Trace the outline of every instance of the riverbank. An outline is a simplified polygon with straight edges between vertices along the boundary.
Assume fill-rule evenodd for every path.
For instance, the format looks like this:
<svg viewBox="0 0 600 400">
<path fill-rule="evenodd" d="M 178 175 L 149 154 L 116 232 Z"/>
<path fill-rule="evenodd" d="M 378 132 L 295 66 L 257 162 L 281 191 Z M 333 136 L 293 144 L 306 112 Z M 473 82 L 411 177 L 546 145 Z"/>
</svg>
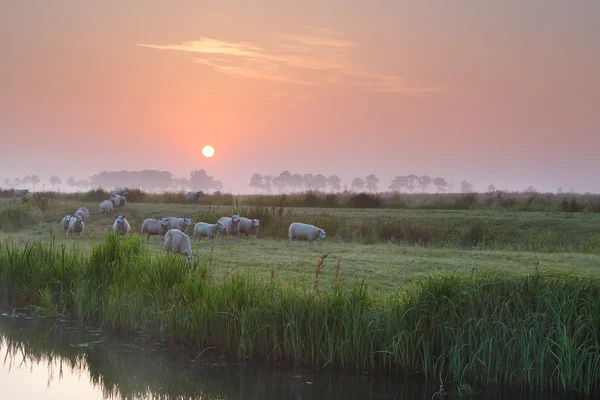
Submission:
<svg viewBox="0 0 600 400">
<path fill-rule="evenodd" d="M 209 257 L 200 257 L 191 268 L 182 257 L 153 254 L 138 236 L 122 240 L 110 235 L 88 253 L 51 244 L 36 243 L 18 247 L 3 243 L 0 252 L 0 285 L 3 301 L 30 307 L 41 316 L 65 315 L 87 325 L 96 325 L 157 340 L 172 346 L 186 345 L 202 349 L 213 348 L 246 359 L 286 362 L 329 368 L 351 369 L 365 372 L 386 371 L 476 387 L 487 385 L 508 385 L 536 390 L 552 389 L 556 391 L 590 394 L 598 389 L 600 370 L 597 364 L 600 347 L 600 282 L 596 279 L 584 279 L 532 271 L 529 276 L 478 272 L 442 275 L 407 284 L 400 290 L 382 299 L 360 283 L 349 288 L 337 284 L 341 266 L 317 267 L 312 285 L 296 285 L 292 282 L 279 282 L 277 276 L 259 277 L 250 270 L 214 275 Z"/>
</svg>

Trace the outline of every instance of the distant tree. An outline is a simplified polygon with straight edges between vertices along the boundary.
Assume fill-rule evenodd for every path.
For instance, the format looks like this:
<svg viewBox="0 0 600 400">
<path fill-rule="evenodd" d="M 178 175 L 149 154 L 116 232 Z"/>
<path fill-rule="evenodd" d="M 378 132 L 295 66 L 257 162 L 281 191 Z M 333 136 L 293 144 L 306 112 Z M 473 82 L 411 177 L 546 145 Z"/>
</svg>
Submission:
<svg viewBox="0 0 600 400">
<path fill-rule="evenodd" d="M 280 176 L 276 176 L 271 179 L 271 182 L 273 186 L 277 189 L 279 193 L 282 193 L 284 191 L 286 184 L 284 178 L 281 177 L 281 174 Z"/>
<path fill-rule="evenodd" d="M 313 187 L 313 182 L 314 178 L 313 174 L 307 173 L 303 175 L 303 178 L 304 186 L 310 191 Z"/>
<path fill-rule="evenodd" d="M 416 186 L 418 180 L 418 176 L 413 174 L 406 176 L 407 180 L 407 189 L 412 193 Z"/>
<path fill-rule="evenodd" d="M 22 183 L 21 179 L 17 177 L 13 179 L 13 185 L 14 187 L 18 186 Z"/>
<path fill-rule="evenodd" d="M 388 187 L 390 190 L 395 191 L 402 192 L 403 188 L 405 188 L 408 184 L 408 180 L 406 176 L 398 176 L 394 177 L 391 183 Z"/>
<path fill-rule="evenodd" d="M 422 192 L 426 192 L 425 191 L 430 184 L 432 183 L 432 179 L 430 176 L 426 175 L 422 175 L 418 177 L 417 182 L 418 186 L 421 188 Z"/>
<path fill-rule="evenodd" d="M 329 186 L 332 191 L 339 191 L 341 187 L 341 179 L 336 175 L 332 175 L 327 178 L 327 186 Z"/>
<path fill-rule="evenodd" d="M 536 189 L 531 185 L 529 185 L 526 190 L 527 193 L 537 193 L 537 189 Z"/>
<path fill-rule="evenodd" d="M 305 183 L 303 175 L 297 173 L 290 176 L 290 186 L 296 191 L 300 191 L 302 187 L 303 187 Z"/>
<path fill-rule="evenodd" d="M 10 179 L 8 178 L 4 178 L 5 183 L 6 187 L 11 187 L 12 185 L 12 183 Z"/>
<path fill-rule="evenodd" d="M 291 186 L 292 180 L 292 175 L 289 171 L 285 170 L 283 171 L 282 171 L 278 177 L 277 182 L 277 186 L 280 193 L 285 191 L 286 186 Z"/>
<path fill-rule="evenodd" d="M 55 186 L 58 185 L 62 184 L 62 180 L 58 177 L 56 176 L 52 176 L 49 178 L 49 182 L 52 186 L 52 191 L 56 190 L 55 189 Z"/>
<path fill-rule="evenodd" d="M 448 192 L 450 193 L 454 193 L 454 186 L 455 188 L 454 182 L 448 182 Z"/>
<path fill-rule="evenodd" d="M 378 188 L 379 180 L 379 178 L 374 174 L 370 174 L 365 178 L 366 188 L 367 190 L 372 192 L 376 192 Z"/>
<path fill-rule="evenodd" d="M 256 193 L 259 189 L 263 187 L 264 183 L 264 181 L 262 175 L 258 173 L 254 173 L 250 179 L 249 185 L 252 189 L 253 187 Z"/>
<path fill-rule="evenodd" d="M 326 189 L 327 185 L 327 177 L 321 174 L 318 174 L 314 176 L 312 183 L 312 185 L 314 189 L 322 191 Z"/>
<path fill-rule="evenodd" d="M 447 182 L 444 178 L 440 177 L 437 177 L 433 179 L 433 183 L 436 188 L 438 193 L 440 192 L 444 192 L 446 191 L 448 187 L 448 183 Z"/>
<path fill-rule="evenodd" d="M 34 190 L 35 190 L 35 186 L 41 181 L 40 177 L 37 175 L 32 175 L 30 179 L 30 181 Z"/>
<path fill-rule="evenodd" d="M 31 181 L 31 176 L 29 175 L 24 176 L 21 180 L 21 183 L 25 185 L 28 185 Z"/>
<path fill-rule="evenodd" d="M 558 188 L 557 193 L 559 194 L 563 194 L 564 192 L 564 190 L 562 186 Z"/>
<path fill-rule="evenodd" d="M 461 192 L 464 193 L 469 193 L 473 192 L 473 185 L 465 180 L 461 182 Z"/>
<path fill-rule="evenodd" d="M 496 189 L 495 185 L 491 184 L 493 185 L 489 185 L 488 188 L 488 192 L 491 193 L 496 191 Z"/>
<path fill-rule="evenodd" d="M 71 187 L 72 192 L 77 183 L 75 179 L 73 177 L 69 177 L 68 182 L 67 180 L 67 184 Z"/>
<path fill-rule="evenodd" d="M 218 180 L 214 180 L 213 184 L 213 188 L 217 191 L 220 192 L 222 190 L 223 186 L 223 185 L 222 181 Z"/>
<path fill-rule="evenodd" d="M 365 183 L 362 179 L 357 177 L 352 180 L 351 186 L 352 190 L 361 190 L 364 188 L 365 184 Z"/>
<path fill-rule="evenodd" d="M 215 180 L 212 176 L 208 175 L 204 169 L 199 170 L 190 171 L 190 177 L 189 182 L 191 187 L 195 190 L 199 189 L 203 190 L 210 189 L 214 188 Z"/>
<path fill-rule="evenodd" d="M 273 180 L 274 177 L 271 175 L 264 175 L 263 178 L 263 186 L 269 194 L 270 193 L 271 193 L 272 184 Z"/>
<path fill-rule="evenodd" d="M 172 178 L 172 187 L 173 185 L 176 191 L 187 190 L 185 189 L 189 187 L 189 181 L 186 177 L 183 177 L 179 178 Z"/>
</svg>

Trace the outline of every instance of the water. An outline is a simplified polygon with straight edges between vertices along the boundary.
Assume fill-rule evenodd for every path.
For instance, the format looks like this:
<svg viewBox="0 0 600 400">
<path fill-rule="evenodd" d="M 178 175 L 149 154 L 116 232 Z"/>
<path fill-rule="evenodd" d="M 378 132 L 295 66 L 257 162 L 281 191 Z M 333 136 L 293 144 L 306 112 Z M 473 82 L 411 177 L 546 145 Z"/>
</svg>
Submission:
<svg viewBox="0 0 600 400">
<path fill-rule="evenodd" d="M 14 316 L 4 312 L 0 318 L 0 391 L 2 399 L 163 399 L 307 399 L 431 399 L 440 386 L 420 381 L 369 376 L 362 374 L 326 373 L 309 369 L 244 363 L 187 352 L 179 352 L 122 339 L 101 330 L 81 329 L 59 320 L 45 321 L 34 320 L 25 315 Z M 547 399 L 577 399 L 573 397 L 491 390 L 464 398 L 471 399 L 502 400 Z M 459 397 L 455 392 L 445 397 L 450 399 Z"/>
</svg>

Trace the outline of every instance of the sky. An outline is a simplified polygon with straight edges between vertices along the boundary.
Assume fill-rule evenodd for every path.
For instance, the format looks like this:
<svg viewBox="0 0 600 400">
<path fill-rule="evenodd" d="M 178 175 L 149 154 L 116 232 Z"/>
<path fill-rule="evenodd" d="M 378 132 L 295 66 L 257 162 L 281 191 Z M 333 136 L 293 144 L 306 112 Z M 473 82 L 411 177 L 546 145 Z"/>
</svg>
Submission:
<svg viewBox="0 0 600 400">
<path fill-rule="evenodd" d="M 522 190 L 530 185 L 542 191 L 568 190 L 600 192 L 600 156 L 600 54 L 598 50 L 600 1 L 510 0 L 491 2 L 464 1 L 338 0 L 290 2 L 261 0 L 243 0 L 212 2 L 183 0 L 172 2 L 153 0 L 105 1 L 25 0 L 0 3 L 0 179 L 38 173 L 44 181 L 51 175 L 84 179 L 102 170 L 162 169 L 187 178 L 191 170 L 202 169 L 223 182 L 226 191 L 247 192 L 251 173 L 276 174 L 280 172 L 338 174 L 348 186 L 353 177 L 377 173 L 381 189 L 385 189 L 394 176 L 412 174 L 444 177 L 458 188 L 462 179 L 473 183 L 482 192 L 492 183 L 499 189 Z M 215 146 L 215 157 L 203 158 L 201 149 L 208 144 Z"/>
</svg>

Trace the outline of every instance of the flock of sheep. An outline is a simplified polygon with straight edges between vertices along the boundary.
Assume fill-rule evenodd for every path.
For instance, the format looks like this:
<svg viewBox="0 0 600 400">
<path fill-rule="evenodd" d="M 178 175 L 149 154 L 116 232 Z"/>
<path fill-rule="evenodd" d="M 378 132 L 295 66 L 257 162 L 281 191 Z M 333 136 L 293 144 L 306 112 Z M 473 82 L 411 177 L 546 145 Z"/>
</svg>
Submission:
<svg viewBox="0 0 600 400">
<path fill-rule="evenodd" d="M 191 218 L 165 217 L 158 219 L 145 219 L 142 225 L 141 234 L 147 236 L 146 240 L 147 244 L 152 236 L 160 236 L 166 251 L 176 253 L 184 254 L 189 262 L 193 262 L 192 246 L 190 238 L 185 232 L 192 223 Z M 253 234 L 253 240 L 256 240 L 260 223 L 259 219 L 252 219 L 233 215 L 229 217 L 221 217 L 216 223 L 198 222 L 193 227 L 193 238 L 200 240 L 204 237 L 211 243 L 220 233 L 223 241 L 229 238 L 234 240 L 237 235 L 244 233 L 249 236 Z M 293 244 L 293 240 L 306 240 L 316 245 L 316 238 L 326 239 L 325 230 L 312 225 L 296 222 L 292 222 L 288 231 L 290 244 Z M 81 207 L 72 215 L 66 215 L 62 220 L 62 226 L 68 236 L 72 234 L 78 239 L 85 228 L 85 221 L 90 217 L 90 212 L 85 207 Z M 126 204 L 127 191 L 119 190 L 112 193 L 109 200 L 102 201 L 99 206 L 101 217 L 105 214 L 113 214 Z M 117 215 L 112 226 L 112 230 L 120 235 L 129 235 L 131 231 L 131 226 L 124 215 Z M 196 202 L 202 192 L 189 192 L 186 197 L 188 203 Z"/>
</svg>

